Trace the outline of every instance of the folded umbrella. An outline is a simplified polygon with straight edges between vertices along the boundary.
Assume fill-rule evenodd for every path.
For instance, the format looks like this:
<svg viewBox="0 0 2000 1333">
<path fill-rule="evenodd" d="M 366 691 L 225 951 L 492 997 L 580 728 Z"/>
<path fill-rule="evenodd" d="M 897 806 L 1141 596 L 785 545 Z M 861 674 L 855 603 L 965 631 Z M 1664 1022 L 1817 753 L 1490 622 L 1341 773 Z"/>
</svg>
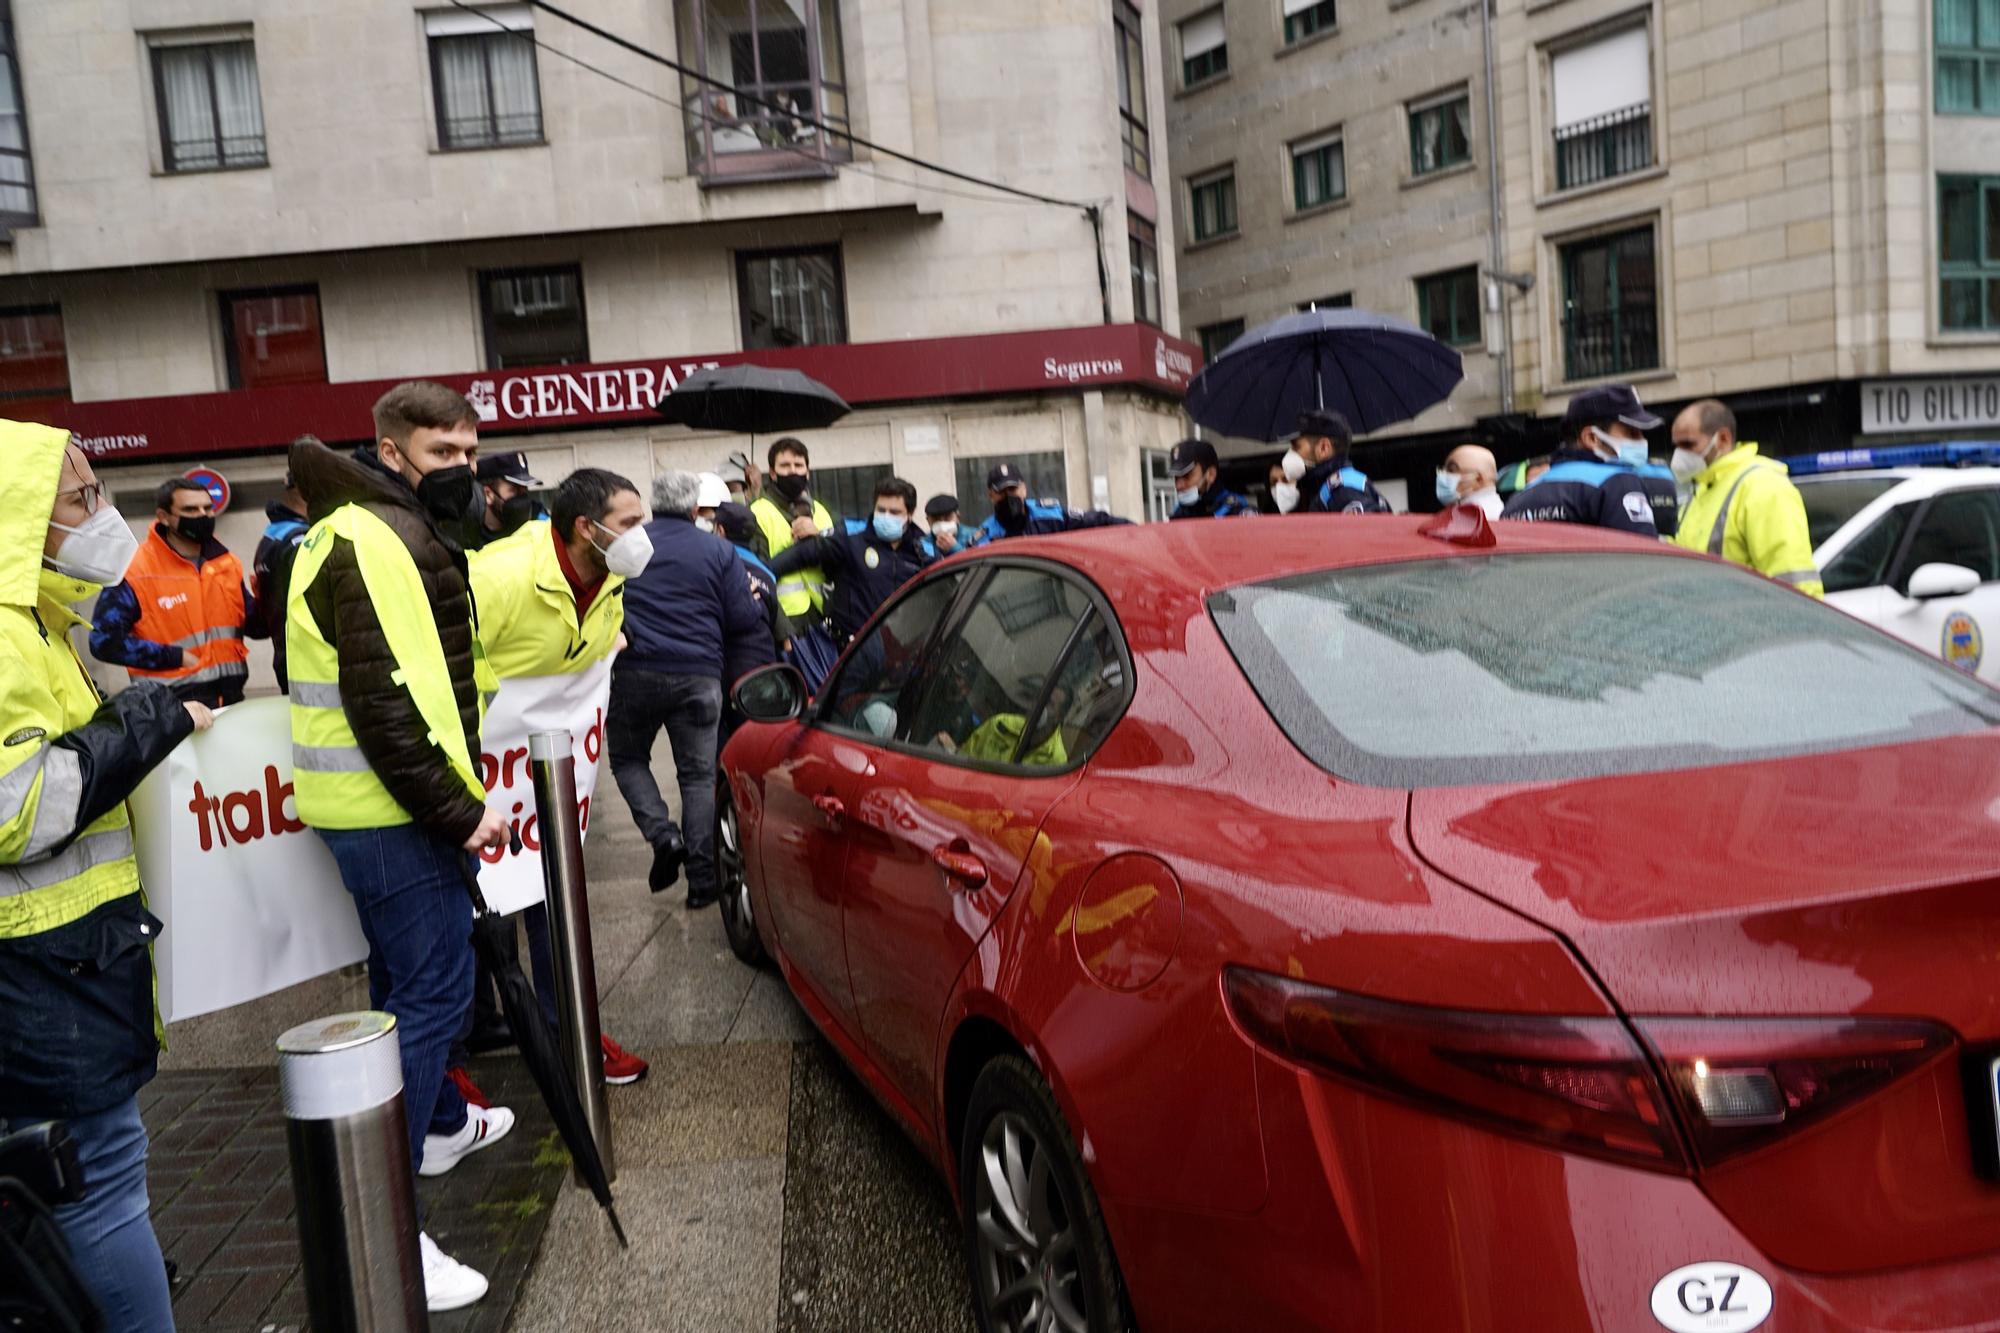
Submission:
<svg viewBox="0 0 2000 1333">
<path fill-rule="evenodd" d="M 1269 441 L 1292 435 L 1300 412 L 1317 407 L 1338 411 L 1361 434 L 1404 421 L 1446 398 L 1464 376 L 1460 354 L 1415 326 L 1394 318 L 1352 308 L 1327 308 L 1292 314 L 1245 332 L 1199 372 L 1189 387 L 1185 408 L 1196 423 L 1225 435 Z"/>
<path fill-rule="evenodd" d="M 696 371 L 660 400 L 656 410 L 669 422 L 700 429 L 754 434 L 825 427 L 848 414 L 852 408 L 831 389 L 799 371 L 742 364 Z"/>
<path fill-rule="evenodd" d="M 614 1206 L 608 1177 L 577 1092 L 548 1023 L 513 948 L 513 923 L 489 909 L 480 890 L 471 855 L 461 858 L 461 872 L 474 909 L 473 945 L 495 980 L 504 1013 L 519 1050 L 560 1133 L 588 1187 L 607 1216 L 621 1248 L 630 1248 Z"/>
</svg>

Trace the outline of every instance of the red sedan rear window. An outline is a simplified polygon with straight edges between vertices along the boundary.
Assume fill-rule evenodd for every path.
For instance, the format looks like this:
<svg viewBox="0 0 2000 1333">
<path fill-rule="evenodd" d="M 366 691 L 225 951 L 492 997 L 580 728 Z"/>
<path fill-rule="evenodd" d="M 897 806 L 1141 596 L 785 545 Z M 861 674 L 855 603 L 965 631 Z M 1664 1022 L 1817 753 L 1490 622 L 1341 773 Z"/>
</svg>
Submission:
<svg viewBox="0 0 2000 1333">
<path fill-rule="evenodd" d="M 1238 662 L 1272 716 L 1309 758 L 1337 776 L 1378 786 L 1415 787 L 1549 780 L 1694 767 L 1892 743 L 1982 730 L 2000 723 L 2000 696 L 1966 675 L 1797 593 L 1742 571 L 1709 562 L 1639 554 L 1534 554 L 1428 560 L 1314 573 L 1215 594 L 1209 609 Z"/>
</svg>

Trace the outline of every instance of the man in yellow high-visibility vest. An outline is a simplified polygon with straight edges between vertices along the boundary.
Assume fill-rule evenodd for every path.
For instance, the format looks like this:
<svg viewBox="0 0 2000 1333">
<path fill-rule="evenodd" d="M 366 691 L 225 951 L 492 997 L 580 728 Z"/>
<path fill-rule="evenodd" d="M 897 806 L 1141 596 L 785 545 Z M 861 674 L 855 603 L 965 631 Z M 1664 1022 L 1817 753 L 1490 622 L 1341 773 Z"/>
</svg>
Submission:
<svg viewBox="0 0 2000 1333">
<path fill-rule="evenodd" d="M 149 1218 L 146 1135 L 136 1094 L 154 1075 L 161 1042 L 151 955 L 162 924 L 145 907 L 125 800 L 142 780 L 187 734 L 211 720 L 203 703 L 179 703 L 167 685 L 141 679 L 108 703 L 101 699 L 70 645 L 70 630 L 87 622 L 70 607 L 123 579 L 138 545 L 68 431 L 0 420 L 0 454 L 7 459 L 12 486 L 0 516 L 0 1134 L 59 1119 L 75 1142 L 87 1192 L 54 1212 L 87 1295 L 118 1333 L 171 1333 L 174 1323 L 162 1255 Z"/>
<path fill-rule="evenodd" d="M 1673 541 L 1686 549 L 1712 554 L 1753 569 L 1813 597 L 1823 597 L 1824 587 L 1814 561 L 1808 521 L 1801 495 L 1782 462 L 1760 456 L 1757 444 L 1737 441 L 1735 414 L 1719 400 L 1707 399 L 1690 404 L 1674 421 L 1672 469 L 1677 479 L 1694 484 L 1694 495 L 1683 511 Z"/>
<path fill-rule="evenodd" d="M 465 856 L 506 840 L 503 816 L 488 807 L 475 760 L 483 693 L 497 686 L 481 655 L 462 553 L 450 536 L 475 515 L 476 412 L 460 393 L 435 383 L 413 382 L 391 388 L 374 406 L 376 442 L 345 456 L 312 441 L 291 446 L 291 471 L 317 520 L 299 547 L 288 592 L 287 625 L 295 792 L 298 814 L 331 848 L 368 940 L 370 1003 L 397 1018 L 410 1156 L 416 1174 L 435 1177 L 505 1135 L 514 1123 L 508 1109 L 472 1107 L 446 1078 L 447 1054 L 473 999 L 472 910 L 464 885 Z M 420 1237 L 427 1301 L 432 1311 L 459 1308 L 485 1295 L 486 1278 L 445 1255 L 426 1234 Z"/>
</svg>

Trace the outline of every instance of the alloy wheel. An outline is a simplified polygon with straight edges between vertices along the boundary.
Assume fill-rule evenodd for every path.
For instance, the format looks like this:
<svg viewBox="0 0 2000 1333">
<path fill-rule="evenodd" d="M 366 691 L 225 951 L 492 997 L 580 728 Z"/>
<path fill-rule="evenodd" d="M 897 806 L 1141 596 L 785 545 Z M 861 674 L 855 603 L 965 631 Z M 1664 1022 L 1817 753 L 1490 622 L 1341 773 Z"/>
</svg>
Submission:
<svg viewBox="0 0 2000 1333">
<path fill-rule="evenodd" d="M 733 910 L 744 932 L 754 932 L 754 920 L 744 861 L 740 846 L 737 814 L 732 801 L 724 801 L 717 827 L 717 867 L 721 897 L 725 905 Z"/>
<path fill-rule="evenodd" d="M 1089 1323 L 1081 1262 L 1070 1201 L 1065 1196 L 1049 1149 L 1026 1120 L 1011 1111 L 1002 1111 L 989 1122 L 982 1136 L 974 1180 L 974 1218 L 977 1228 L 975 1281 L 994 1328 L 1009 1333 L 1088 1333 Z"/>
</svg>

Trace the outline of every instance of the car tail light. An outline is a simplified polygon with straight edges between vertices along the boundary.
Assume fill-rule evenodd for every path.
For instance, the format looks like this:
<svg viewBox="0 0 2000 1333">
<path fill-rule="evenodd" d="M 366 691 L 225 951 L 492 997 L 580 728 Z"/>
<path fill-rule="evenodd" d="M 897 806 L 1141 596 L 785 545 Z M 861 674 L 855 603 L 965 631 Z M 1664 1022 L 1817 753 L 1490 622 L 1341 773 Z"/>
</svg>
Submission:
<svg viewBox="0 0 2000 1333">
<path fill-rule="evenodd" d="M 1862 1018 L 1767 1019 L 1699 1019 L 1643 1018 L 1634 1022 L 1657 1057 L 1699 1163 L 1709 1167 L 1811 1125 L 1881 1090 L 1953 1048 L 1956 1040 L 1949 1028 L 1922 1020 Z"/>
<path fill-rule="evenodd" d="M 1661 1088 L 1645 1052 L 1620 1020 L 1606 1017 L 1566 1017 L 1462 1012 L 1381 1000 L 1238 967 L 1226 968 L 1223 983 L 1233 1017 L 1252 1040 L 1288 1061 L 1421 1105 L 1560 1148 L 1663 1171 L 1685 1171 L 1688 1166 Z"/>
</svg>

